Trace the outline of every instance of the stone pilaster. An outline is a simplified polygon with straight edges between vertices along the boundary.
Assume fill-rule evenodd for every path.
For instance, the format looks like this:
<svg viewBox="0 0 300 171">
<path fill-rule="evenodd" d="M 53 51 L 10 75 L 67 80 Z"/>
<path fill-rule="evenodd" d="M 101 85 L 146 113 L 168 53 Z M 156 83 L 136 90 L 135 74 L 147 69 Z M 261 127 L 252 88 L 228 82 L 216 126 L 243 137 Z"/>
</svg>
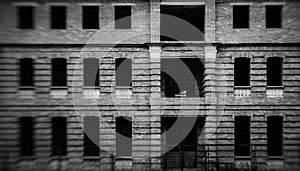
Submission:
<svg viewBox="0 0 300 171">
<path fill-rule="evenodd" d="M 160 41 L 160 0 L 150 0 L 150 25 L 151 39 L 151 43 L 159 43 Z"/>
</svg>

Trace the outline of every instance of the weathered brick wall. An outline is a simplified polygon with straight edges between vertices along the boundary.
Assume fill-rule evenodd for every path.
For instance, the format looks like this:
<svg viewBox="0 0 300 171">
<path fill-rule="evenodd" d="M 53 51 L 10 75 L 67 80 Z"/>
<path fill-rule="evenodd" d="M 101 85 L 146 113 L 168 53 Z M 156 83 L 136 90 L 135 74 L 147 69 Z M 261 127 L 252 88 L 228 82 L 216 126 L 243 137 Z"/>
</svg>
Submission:
<svg viewBox="0 0 300 171">
<path fill-rule="evenodd" d="M 286 2 L 283 6 L 282 11 L 282 28 L 275 29 L 265 28 L 265 7 L 264 2 L 271 2 L 269 1 L 261 1 L 257 0 L 253 1 L 241 0 L 216 0 L 216 41 L 223 43 L 297 43 L 300 41 L 299 36 L 299 18 L 300 14 L 299 11 L 300 5 L 299 1 L 283 1 Z M 244 2 L 251 3 L 249 11 L 250 11 L 249 24 L 250 28 L 242 29 L 232 29 L 232 4 L 229 3 L 237 3 Z M 283 2 L 281 1 L 271 1 L 274 2 Z"/>
</svg>

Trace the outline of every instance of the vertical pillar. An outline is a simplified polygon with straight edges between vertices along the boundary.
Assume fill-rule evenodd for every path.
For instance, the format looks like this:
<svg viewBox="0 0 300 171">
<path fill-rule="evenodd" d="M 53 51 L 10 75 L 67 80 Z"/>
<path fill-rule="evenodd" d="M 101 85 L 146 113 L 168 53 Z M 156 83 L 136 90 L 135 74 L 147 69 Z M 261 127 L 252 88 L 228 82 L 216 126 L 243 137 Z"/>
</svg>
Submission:
<svg viewBox="0 0 300 171">
<path fill-rule="evenodd" d="M 150 37 L 151 43 L 159 43 L 160 41 L 160 0 L 150 0 L 150 25 L 151 39 Z"/>
<path fill-rule="evenodd" d="M 205 41 L 208 42 L 212 43 L 216 41 L 215 39 L 215 35 L 216 19 L 216 14 L 215 9 L 216 11 L 216 5 L 215 0 L 206 0 L 205 5 L 205 17 L 206 15 L 205 22 Z"/>
<path fill-rule="evenodd" d="M 209 162 L 215 162 L 217 158 L 216 157 L 216 142 L 217 138 L 215 133 L 219 119 L 218 112 L 217 114 L 217 110 L 216 85 L 216 58 L 217 52 L 216 47 L 212 46 L 208 46 L 204 48 L 205 54 L 205 88 L 206 86 L 205 91 L 206 92 L 205 97 L 205 102 L 207 106 L 206 120 L 204 128 L 204 136 L 205 142 L 209 147 L 209 152 L 206 154 L 209 155 Z"/>
<path fill-rule="evenodd" d="M 160 107 L 161 109 L 160 96 L 161 91 L 160 86 L 160 69 L 161 53 L 161 49 L 160 45 L 150 45 L 149 47 L 150 61 L 150 67 L 151 65 L 150 71 L 151 85 L 150 106 L 150 121 L 149 119 L 150 125 L 150 170 L 161 170 L 161 133 L 160 126 L 161 128 L 160 115 Z"/>
</svg>

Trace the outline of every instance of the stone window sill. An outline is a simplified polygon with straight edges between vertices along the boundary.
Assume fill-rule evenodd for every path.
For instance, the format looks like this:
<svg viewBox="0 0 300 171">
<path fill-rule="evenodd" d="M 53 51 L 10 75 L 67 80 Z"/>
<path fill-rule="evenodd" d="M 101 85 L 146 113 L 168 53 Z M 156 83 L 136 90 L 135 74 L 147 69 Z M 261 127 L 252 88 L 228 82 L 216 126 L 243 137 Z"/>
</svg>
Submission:
<svg viewBox="0 0 300 171">
<path fill-rule="evenodd" d="M 68 94 L 68 92 L 67 87 L 51 87 L 51 91 L 50 94 L 52 98 L 66 98 Z"/>
<path fill-rule="evenodd" d="M 83 97 L 86 98 L 99 98 L 100 94 L 100 91 L 98 87 L 84 87 L 83 90 Z"/>
<path fill-rule="evenodd" d="M 234 86 L 234 95 L 237 97 L 249 97 L 251 94 L 251 86 Z"/>
<path fill-rule="evenodd" d="M 267 97 L 274 98 L 279 97 L 283 97 L 283 91 L 284 87 L 282 86 L 267 86 L 267 90 L 266 91 Z"/>
<path fill-rule="evenodd" d="M 115 87 L 115 94 L 117 98 L 131 98 L 132 96 L 132 87 L 126 87 L 119 86 Z"/>
</svg>

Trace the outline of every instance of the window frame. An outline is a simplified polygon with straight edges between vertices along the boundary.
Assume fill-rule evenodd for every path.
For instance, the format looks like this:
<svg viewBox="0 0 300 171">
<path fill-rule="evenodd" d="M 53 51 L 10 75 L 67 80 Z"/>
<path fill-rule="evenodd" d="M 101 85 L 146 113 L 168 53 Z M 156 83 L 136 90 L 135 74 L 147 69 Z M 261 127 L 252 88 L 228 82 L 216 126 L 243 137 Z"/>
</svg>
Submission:
<svg viewBox="0 0 300 171">
<path fill-rule="evenodd" d="M 20 128 L 20 156 L 34 156 L 34 118 L 29 116 L 23 116 L 19 118 Z M 30 123 L 30 133 L 29 134 L 31 134 L 29 138 L 27 130 L 28 128 L 29 130 L 28 125 L 29 123 L 24 123 L 22 123 L 26 121 L 27 122 L 29 121 Z M 26 144 L 28 143 L 27 141 L 30 141 L 29 145 L 30 149 L 26 149 L 28 148 Z M 23 140 L 26 140 L 25 147 L 24 148 L 24 144 Z M 23 134 L 26 132 L 26 135 Z"/>
<path fill-rule="evenodd" d="M 52 134 L 52 156 L 59 156 L 57 157 L 66 156 L 67 154 L 67 132 L 68 134 L 67 127 L 67 118 L 65 117 L 57 116 L 51 118 Z M 63 126 L 64 130 L 58 129 L 58 128 L 62 128 L 61 127 L 62 122 L 64 124 Z M 58 137 L 57 133 L 62 133 Z M 60 138 L 64 138 L 63 140 Z M 57 129 L 56 126 L 58 127 Z M 60 148 L 62 149 L 59 149 Z"/>
<path fill-rule="evenodd" d="M 16 12 L 16 16 L 17 20 L 16 18 L 17 23 L 16 24 L 16 28 L 23 30 L 34 30 L 36 26 L 36 9 L 37 3 L 27 3 L 23 2 L 25 3 L 14 3 L 16 11 L 18 12 Z M 21 27 L 20 14 L 20 7 L 31 7 L 32 11 L 30 12 L 32 12 L 31 21 L 31 27 Z"/>
<path fill-rule="evenodd" d="M 52 88 L 66 88 L 68 85 L 68 78 L 67 80 L 68 75 L 67 60 L 66 58 L 52 58 L 51 61 L 51 84 Z M 56 70 L 58 66 L 54 66 L 56 61 L 57 62 L 61 63 L 60 62 L 64 61 L 65 70 L 63 71 L 64 73 L 64 78 L 63 82 L 60 79 L 62 78 L 61 74 L 62 72 L 62 68 L 60 68 L 61 71 L 56 71 L 55 68 Z M 58 77 L 55 73 L 59 74 Z M 56 81 L 58 81 L 59 80 L 59 82 Z M 59 84 L 62 84 L 62 85 L 61 85 Z"/>
<path fill-rule="evenodd" d="M 68 5 L 64 3 L 50 3 L 49 6 L 49 25 L 51 30 L 64 30 L 68 29 Z M 52 9 L 53 10 L 52 8 L 54 7 L 64 7 L 65 11 L 64 12 L 65 17 L 64 20 L 64 27 L 56 27 L 58 26 L 54 27 L 53 25 L 54 21 L 53 23 Z"/>
<path fill-rule="evenodd" d="M 250 87 L 251 85 L 251 58 L 245 57 L 238 57 L 234 58 L 234 69 L 233 67 L 234 73 L 234 87 Z M 241 69 L 237 68 L 239 67 L 244 68 L 243 66 L 247 66 L 245 65 L 248 65 L 248 71 L 244 71 L 244 73 L 240 73 Z M 246 79 L 244 78 L 243 77 L 247 74 L 247 81 L 245 81 Z M 245 63 L 244 62 L 246 63 L 241 66 L 237 64 Z"/>
<path fill-rule="evenodd" d="M 115 123 L 116 141 L 116 156 L 119 157 L 132 157 L 132 133 L 133 135 L 132 126 L 132 117 L 128 116 L 119 116 L 115 118 Z M 129 134 L 127 135 L 123 135 L 123 133 L 125 134 Z M 124 149 L 127 149 L 125 152 Z M 130 142 L 128 141 L 130 138 Z"/>
<path fill-rule="evenodd" d="M 268 57 L 266 62 L 267 82 L 267 87 L 283 87 L 283 66 L 284 62 L 282 57 L 277 57 L 278 56 L 274 57 Z M 269 65 L 274 65 L 274 63 L 280 65 L 280 69 L 276 70 L 275 73 L 279 73 L 280 71 L 280 79 L 276 79 L 279 77 L 273 77 L 269 75 L 271 74 L 270 72 L 274 73 L 274 68 L 275 67 L 270 68 Z M 278 85 L 275 84 L 279 83 L 278 84 Z M 274 60 L 273 62 L 271 61 Z M 272 68 L 273 70 L 271 70 Z M 269 64 L 270 63 L 272 64 Z"/>
<path fill-rule="evenodd" d="M 81 3 L 81 15 L 82 29 L 87 30 L 96 30 L 100 29 L 100 4 L 96 3 Z M 98 9 L 98 17 L 97 15 L 98 21 L 97 20 L 98 24 L 97 28 L 84 28 L 84 8 L 86 7 L 97 7 Z"/>
<path fill-rule="evenodd" d="M 114 3 L 112 4 L 113 8 L 113 12 L 114 16 L 113 18 L 114 24 L 114 29 L 117 30 L 133 30 L 133 18 L 134 12 L 133 7 L 136 5 L 133 3 Z M 116 25 L 117 24 L 116 20 L 117 22 L 116 17 L 116 7 L 129 7 L 131 8 L 130 23 L 130 28 L 117 28 Z M 122 18 L 124 18 L 123 16 Z"/>
<path fill-rule="evenodd" d="M 86 116 L 83 118 L 84 120 L 83 124 L 84 128 L 84 137 L 83 141 L 84 147 L 84 156 L 89 156 L 87 157 L 94 156 L 99 156 L 100 154 L 100 149 L 99 145 L 100 139 L 100 121 L 99 117 L 95 116 Z M 96 136 L 98 137 L 90 138 L 91 134 L 91 133 L 86 132 L 91 130 L 91 127 L 87 128 L 86 126 L 88 125 L 97 127 L 96 128 L 97 132 Z M 98 144 L 94 143 L 95 139 L 97 139 Z M 95 129 L 92 130 L 95 131 Z M 95 151 L 92 150 L 96 150 L 97 151 Z M 94 125 L 95 124 L 97 125 Z"/>
<path fill-rule="evenodd" d="M 250 29 L 251 27 L 251 7 L 252 3 L 231 3 L 232 7 L 232 29 Z M 248 7 L 248 18 L 247 27 L 235 26 L 234 22 L 235 24 L 236 22 L 235 17 L 234 13 L 235 15 L 234 8 L 236 7 Z"/>
<path fill-rule="evenodd" d="M 132 68 L 133 62 L 132 64 L 132 59 L 128 58 L 116 58 L 115 61 L 115 86 L 118 87 L 131 88 L 132 86 Z M 128 62 L 129 65 L 125 67 L 127 68 L 129 66 L 128 72 L 129 70 L 130 72 L 130 74 L 126 74 L 126 79 L 126 80 L 130 78 L 130 83 L 131 84 L 127 85 L 126 84 L 127 81 L 124 81 L 125 78 L 121 77 L 125 75 L 124 72 L 118 72 L 118 66 L 122 65 L 123 62 L 127 61 L 129 61 Z M 121 62 L 119 65 L 118 62 L 120 59 L 121 61 Z M 125 64 L 127 64 L 126 62 Z"/>
<path fill-rule="evenodd" d="M 268 116 L 267 119 L 267 156 L 270 157 L 282 157 L 283 155 L 283 134 L 284 120 L 283 116 L 273 115 L 275 116 Z M 269 139 L 271 135 L 270 134 L 270 130 L 269 132 L 271 121 L 272 119 L 274 123 L 274 120 L 277 120 L 276 123 L 278 120 L 276 119 L 280 119 L 279 122 L 280 120 L 280 124 L 281 128 L 280 126 L 281 131 L 280 138 L 280 144 L 273 145 L 274 143 L 275 142 L 269 143 L 270 140 Z M 274 151 L 272 149 L 272 155 L 270 149 L 268 148 L 273 147 L 274 147 L 274 146 L 278 148 L 280 148 L 280 154 L 276 155 L 274 155 Z M 278 128 L 278 125 L 276 125 L 275 128 Z M 275 134 L 277 135 L 280 133 Z"/>
<path fill-rule="evenodd" d="M 35 62 L 33 58 L 23 58 L 19 59 L 19 81 L 20 81 L 19 83 L 20 89 L 34 89 L 35 82 L 34 79 L 35 74 L 34 71 L 35 71 L 34 68 L 34 62 Z M 31 71 L 30 76 L 31 74 L 30 82 L 31 82 L 29 86 L 29 82 L 27 86 L 26 84 L 26 79 L 28 78 L 25 78 L 28 72 L 28 70 L 25 75 L 21 74 L 23 73 L 22 70 L 23 70 L 22 68 L 23 64 L 21 63 L 27 60 L 30 60 L 31 64 Z M 25 68 L 26 71 L 29 68 Z"/>
<path fill-rule="evenodd" d="M 243 115 L 239 115 L 241 116 L 235 116 L 234 119 L 234 155 L 237 157 L 250 157 L 251 155 L 251 116 Z M 244 131 L 247 129 L 248 133 L 247 139 L 248 143 L 240 143 L 240 141 L 244 141 L 243 137 L 236 137 L 241 135 L 241 134 L 240 128 L 241 129 L 245 130 Z M 244 154 L 242 154 L 244 149 L 241 151 L 240 151 L 241 149 L 236 148 L 238 147 L 242 147 L 244 146 L 247 148 L 248 152 Z M 247 125 L 245 123 L 242 123 L 242 120 L 247 120 Z M 238 126 L 243 126 L 248 128 L 241 128 L 239 127 L 238 129 Z M 242 133 L 245 134 L 245 133 L 246 132 Z"/>
<path fill-rule="evenodd" d="M 266 4 L 265 7 L 265 28 L 268 29 L 279 29 L 283 28 L 283 13 L 282 15 L 283 9 L 283 5 L 281 4 Z M 279 13 L 280 17 L 279 26 L 278 25 L 274 27 L 275 26 L 268 26 L 268 9 L 266 8 L 270 7 L 268 8 L 273 7 L 280 7 L 280 15 Z"/>
<path fill-rule="evenodd" d="M 98 58 L 92 57 L 86 57 L 88 58 L 84 58 L 83 61 L 83 87 L 86 88 L 99 88 L 100 86 L 100 60 Z M 86 65 L 85 63 L 87 62 L 84 62 L 89 60 L 95 60 L 95 63 L 97 60 L 98 66 L 98 71 L 96 73 L 96 77 L 94 85 L 87 84 L 88 80 L 89 80 L 86 74 L 89 74 L 87 73 L 88 71 L 89 70 L 85 70 L 85 65 Z M 91 63 L 93 63 L 92 61 Z M 89 73 L 91 73 L 90 71 Z"/>
</svg>

